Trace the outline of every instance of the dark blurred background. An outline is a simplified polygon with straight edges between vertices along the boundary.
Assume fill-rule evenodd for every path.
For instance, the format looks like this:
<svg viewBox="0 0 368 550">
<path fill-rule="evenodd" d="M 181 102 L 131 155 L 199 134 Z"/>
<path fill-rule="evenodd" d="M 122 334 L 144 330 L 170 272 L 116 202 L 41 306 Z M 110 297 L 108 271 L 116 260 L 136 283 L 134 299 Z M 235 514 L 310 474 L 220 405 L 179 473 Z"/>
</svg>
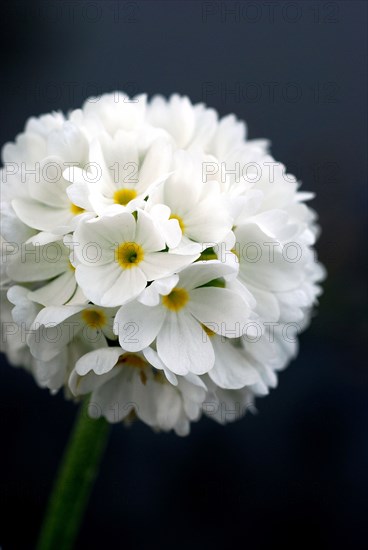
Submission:
<svg viewBox="0 0 368 550">
<path fill-rule="evenodd" d="M 270 137 L 273 154 L 304 182 L 304 189 L 317 192 L 312 206 L 318 211 L 323 231 L 317 250 L 329 273 L 317 316 L 302 338 L 299 356 L 280 377 L 278 389 L 257 402 L 259 412 L 225 428 L 205 419 L 193 425 L 191 436 L 182 439 L 170 434 L 156 435 L 143 425 L 114 428 L 78 541 L 78 548 L 230 548 L 240 545 L 249 548 L 280 544 L 284 547 L 362 548 L 366 545 L 367 501 L 368 417 L 366 345 L 364 341 L 366 296 L 364 269 L 366 257 L 367 109 L 367 3 L 354 1 L 346 2 L 235 2 L 117 2 L 109 1 L 11 2 L 3 4 L 0 33 L 2 65 L 0 144 L 14 139 L 28 117 L 53 110 L 78 108 L 87 96 L 118 89 L 133 93 L 187 94 L 194 102 L 205 101 L 222 115 L 232 112 L 247 121 L 250 138 Z M 75 406 L 38 388 L 25 372 L 8 366 L 1 356 L 0 415 L 1 425 L 0 480 L 2 499 L 0 542 L 1 550 L 33 548 L 57 467 L 76 413 Z"/>
</svg>

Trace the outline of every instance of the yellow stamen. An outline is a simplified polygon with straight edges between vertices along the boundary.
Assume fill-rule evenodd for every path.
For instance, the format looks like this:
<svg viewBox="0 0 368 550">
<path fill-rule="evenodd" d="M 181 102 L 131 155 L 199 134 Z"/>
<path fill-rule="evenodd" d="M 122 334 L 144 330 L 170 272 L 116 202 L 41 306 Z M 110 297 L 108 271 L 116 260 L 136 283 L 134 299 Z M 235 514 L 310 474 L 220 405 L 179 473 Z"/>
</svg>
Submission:
<svg viewBox="0 0 368 550">
<path fill-rule="evenodd" d="M 76 269 L 70 261 L 68 261 L 68 268 L 72 271 L 74 272 L 75 270 Z"/>
<path fill-rule="evenodd" d="M 180 216 L 173 214 L 171 214 L 169 219 L 176 219 L 178 221 L 180 228 L 182 232 L 183 234 L 185 230 L 185 225 L 183 220 Z"/>
<path fill-rule="evenodd" d="M 162 301 L 163 305 L 172 311 L 177 312 L 185 306 L 189 299 L 189 294 L 186 289 L 182 288 L 176 287 L 167 295 L 162 297 Z"/>
<path fill-rule="evenodd" d="M 138 265 L 144 258 L 144 253 L 143 249 L 139 244 L 132 242 L 127 242 L 119 244 L 115 251 L 115 256 L 120 266 L 124 269 L 129 269 Z"/>
<path fill-rule="evenodd" d="M 85 324 L 90 327 L 95 329 L 103 327 L 107 322 L 106 316 L 103 311 L 99 310 L 91 309 L 87 309 L 81 312 L 82 318 Z"/>
<path fill-rule="evenodd" d="M 70 210 L 73 215 L 78 215 L 86 211 L 82 208 L 73 203 L 71 203 L 70 206 Z"/>
<path fill-rule="evenodd" d="M 127 188 L 123 188 L 116 191 L 115 192 L 113 196 L 114 202 L 121 205 L 125 206 L 126 205 L 137 196 L 137 192 L 133 189 Z"/>
</svg>

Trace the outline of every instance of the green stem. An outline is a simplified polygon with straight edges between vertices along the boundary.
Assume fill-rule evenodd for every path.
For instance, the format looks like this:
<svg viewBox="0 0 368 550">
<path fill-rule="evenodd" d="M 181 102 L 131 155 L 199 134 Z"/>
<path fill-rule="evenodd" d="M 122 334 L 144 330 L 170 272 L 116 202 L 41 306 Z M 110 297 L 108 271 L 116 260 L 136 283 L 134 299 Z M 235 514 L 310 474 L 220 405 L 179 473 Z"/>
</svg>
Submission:
<svg viewBox="0 0 368 550">
<path fill-rule="evenodd" d="M 37 550 L 69 550 L 73 547 L 84 512 L 95 480 L 97 476 L 101 459 L 107 443 L 110 425 L 104 419 L 92 420 L 88 415 L 88 400 L 85 400 L 80 408 L 75 424 L 62 460 L 48 506 L 37 547 Z"/>
</svg>

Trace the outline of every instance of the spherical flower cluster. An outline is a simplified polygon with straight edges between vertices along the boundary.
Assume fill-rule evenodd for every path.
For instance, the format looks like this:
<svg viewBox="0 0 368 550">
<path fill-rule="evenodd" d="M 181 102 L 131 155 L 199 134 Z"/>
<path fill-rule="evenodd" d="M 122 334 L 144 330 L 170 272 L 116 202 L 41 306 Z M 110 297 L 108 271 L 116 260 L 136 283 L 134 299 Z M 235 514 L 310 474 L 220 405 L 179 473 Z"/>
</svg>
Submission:
<svg viewBox="0 0 368 550">
<path fill-rule="evenodd" d="M 232 115 L 219 119 L 217 113 L 201 104 L 192 105 L 188 98 L 174 95 L 168 100 L 158 96 L 148 102 L 143 94 L 132 99 L 120 92 L 89 99 L 83 107 L 64 116 L 57 112 L 30 119 L 14 143 L 7 143 L 2 150 L 1 204 L 2 288 L 2 348 L 11 364 L 29 369 L 39 385 L 54 393 L 63 388 L 66 396 L 74 400 L 90 394 L 90 415 L 103 416 L 110 422 L 130 421 L 137 417 L 156 430 L 174 430 L 181 435 L 188 434 L 190 423 L 205 414 L 223 424 L 240 417 L 253 402 L 255 396 L 266 394 L 277 383 L 277 374 L 297 353 L 297 334 L 306 326 L 319 292 L 323 271 L 313 251 L 317 230 L 315 213 L 304 203 L 313 195 L 299 191 L 299 182 L 269 155 L 267 140 L 246 140 L 246 126 Z"/>
</svg>

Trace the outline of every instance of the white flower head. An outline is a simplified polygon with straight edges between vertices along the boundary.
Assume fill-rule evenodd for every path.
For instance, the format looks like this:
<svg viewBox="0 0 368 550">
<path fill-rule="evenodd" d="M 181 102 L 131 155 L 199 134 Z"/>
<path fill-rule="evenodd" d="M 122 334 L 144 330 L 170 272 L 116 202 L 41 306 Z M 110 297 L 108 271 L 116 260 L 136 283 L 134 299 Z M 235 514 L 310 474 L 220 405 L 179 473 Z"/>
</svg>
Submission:
<svg viewBox="0 0 368 550">
<path fill-rule="evenodd" d="M 319 231 L 315 213 L 305 203 L 313 194 L 299 191 L 300 183 L 271 157 L 267 140 L 248 140 L 246 125 L 231 114 L 219 120 L 217 112 L 176 94 L 167 99 L 157 95 L 149 102 L 144 94 L 131 98 L 120 91 L 88 99 L 82 107 L 65 116 L 58 112 L 30 119 L 14 143 L 6 143 L 2 150 L 1 191 L 1 316 L 2 332 L 1 347 L 13 366 L 24 366 L 40 385 L 54 393 L 62 389 L 67 397 L 78 400 L 82 395 L 91 395 L 90 415 L 104 417 L 110 422 L 130 421 L 134 416 L 157 430 L 173 430 L 180 435 L 188 434 L 191 422 L 199 419 L 202 413 L 223 424 L 253 408 L 254 399 L 277 385 L 277 375 L 297 354 L 299 332 L 307 326 L 321 290 L 319 284 L 325 275 L 323 267 L 316 261 L 313 247 Z M 226 411 L 239 405 L 238 414 L 230 418 Z"/>
</svg>

